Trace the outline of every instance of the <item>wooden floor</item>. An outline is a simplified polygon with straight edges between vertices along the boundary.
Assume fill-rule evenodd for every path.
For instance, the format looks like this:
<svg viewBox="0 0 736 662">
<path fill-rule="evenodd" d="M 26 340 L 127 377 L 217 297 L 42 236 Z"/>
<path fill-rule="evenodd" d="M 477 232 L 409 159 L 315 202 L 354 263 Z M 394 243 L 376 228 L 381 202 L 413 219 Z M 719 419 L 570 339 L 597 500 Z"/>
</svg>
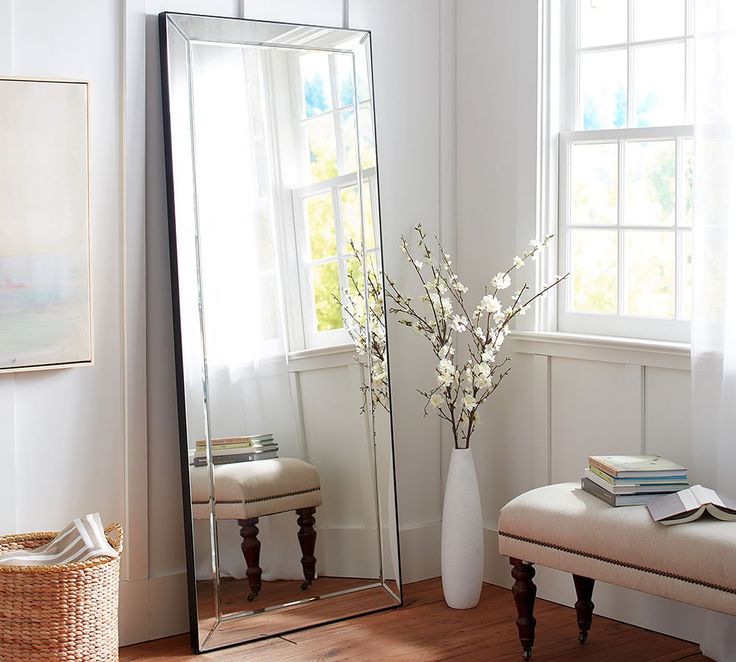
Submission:
<svg viewBox="0 0 736 662">
<path fill-rule="evenodd" d="M 448 660 L 521 661 L 521 654 L 514 623 L 516 615 L 510 591 L 485 584 L 479 606 L 472 610 L 450 610 L 443 602 L 440 580 L 434 579 L 407 585 L 405 604 L 403 608 L 289 634 L 284 636 L 197 656 L 190 654 L 188 634 L 120 649 L 122 662 L 162 661 L 177 662 L 188 660 L 207 662 L 264 661 L 352 660 L 367 662 L 375 660 L 410 661 Z M 575 610 L 538 599 L 535 610 L 537 621 L 536 640 L 532 659 L 537 661 L 644 662 L 705 661 L 696 645 L 594 615 L 588 644 L 578 644 Z"/>
</svg>

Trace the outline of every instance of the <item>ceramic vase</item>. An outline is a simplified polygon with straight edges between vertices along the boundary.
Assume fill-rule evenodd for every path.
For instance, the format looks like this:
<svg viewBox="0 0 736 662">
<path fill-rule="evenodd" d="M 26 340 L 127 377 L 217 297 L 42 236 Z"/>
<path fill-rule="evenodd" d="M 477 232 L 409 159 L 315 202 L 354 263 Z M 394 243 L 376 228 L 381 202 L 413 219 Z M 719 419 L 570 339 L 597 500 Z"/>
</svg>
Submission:
<svg viewBox="0 0 736 662">
<path fill-rule="evenodd" d="M 441 544 L 441 565 L 443 593 L 448 606 L 457 609 L 467 609 L 475 607 L 478 603 L 482 586 L 484 557 L 481 506 L 474 461 L 471 449 L 452 449 L 444 496 Z"/>
</svg>

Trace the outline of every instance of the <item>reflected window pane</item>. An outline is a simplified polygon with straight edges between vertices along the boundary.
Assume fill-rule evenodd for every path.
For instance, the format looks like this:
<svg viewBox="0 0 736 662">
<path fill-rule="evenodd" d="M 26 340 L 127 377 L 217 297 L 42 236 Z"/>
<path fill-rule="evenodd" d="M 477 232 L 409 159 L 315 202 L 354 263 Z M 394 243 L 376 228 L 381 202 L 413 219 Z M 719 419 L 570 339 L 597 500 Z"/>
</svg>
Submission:
<svg viewBox="0 0 736 662">
<path fill-rule="evenodd" d="M 675 236 L 673 232 L 632 231 L 625 231 L 624 250 L 624 306 L 626 315 L 662 318 L 673 318 L 675 313 Z"/>
<path fill-rule="evenodd" d="M 618 281 L 617 259 L 618 247 L 618 234 L 616 230 L 578 230 L 572 229 L 571 235 L 572 310 L 578 312 L 613 314 L 617 313 Z"/>
<path fill-rule="evenodd" d="M 680 237 L 681 241 L 681 252 L 680 256 L 681 262 L 680 288 L 681 292 L 680 309 L 679 318 L 688 320 L 692 318 L 693 278 L 693 260 L 692 237 L 691 232 L 683 232 Z"/>
<path fill-rule="evenodd" d="M 342 174 L 353 172 L 357 171 L 357 143 L 356 139 L 355 114 L 353 110 L 350 110 L 340 113 L 341 138 L 342 144 Z"/>
<path fill-rule="evenodd" d="M 602 144 L 579 144 L 571 146 L 570 190 L 571 224 L 615 224 L 617 219 L 618 175 L 618 148 L 616 143 L 604 143 Z"/>
<path fill-rule="evenodd" d="M 310 52 L 299 57 L 299 61 L 305 116 L 312 117 L 332 109 L 332 94 L 330 84 L 330 78 L 328 54 L 323 52 Z"/>
<path fill-rule="evenodd" d="M 308 197 L 305 202 L 307 222 L 308 238 L 311 259 L 316 260 L 337 255 L 337 248 L 334 217 L 333 197 L 330 191 L 319 195 Z"/>
<path fill-rule="evenodd" d="M 625 143 L 625 179 L 624 196 L 625 200 L 624 223 L 631 225 L 674 225 L 676 195 L 675 174 L 676 145 L 674 139 L 660 141 L 633 141 Z"/>
<path fill-rule="evenodd" d="M 691 139 L 686 139 L 682 141 L 683 155 L 683 178 L 684 176 L 683 187 L 684 198 L 683 205 L 683 214 L 679 224 L 686 226 L 692 226 L 693 216 L 693 193 L 694 171 L 694 141 Z"/>
<path fill-rule="evenodd" d="M 334 55 L 336 82 L 337 102 L 340 107 L 353 105 L 355 92 L 353 76 L 353 58 L 350 54 L 339 53 Z"/>
<path fill-rule="evenodd" d="M 341 189 L 340 194 L 342 220 L 345 245 L 343 249 L 345 253 L 352 253 L 351 242 L 358 248 L 362 245 L 361 234 L 361 225 L 360 202 L 357 186 L 353 186 Z M 369 185 L 366 181 L 363 186 L 363 202 L 365 206 L 365 231 L 366 247 L 370 249 L 375 247 L 375 231 L 373 223 L 373 219 Z"/>
<path fill-rule="evenodd" d="M 358 100 L 361 102 L 370 98 L 371 94 L 371 90 L 369 82 L 368 69 L 368 54 L 367 45 L 362 48 L 356 49 L 355 54 L 356 79 L 358 94 Z"/>
<path fill-rule="evenodd" d="M 342 310 L 340 300 L 339 270 L 337 261 L 312 267 L 312 280 L 317 331 L 321 332 L 343 328 Z"/>
<path fill-rule="evenodd" d="M 333 117 L 331 115 L 311 120 L 306 123 L 310 168 L 313 183 L 333 178 L 338 175 L 336 141 Z"/>
<path fill-rule="evenodd" d="M 622 43 L 627 41 L 627 0 L 580 0 L 580 46 L 583 47 Z"/>
<path fill-rule="evenodd" d="M 368 168 L 376 165 L 375 138 L 372 116 L 371 106 L 363 104 L 359 110 L 360 153 L 362 169 Z"/>
<path fill-rule="evenodd" d="M 684 122 L 685 104 L 685 52 L 683 43 L 637 47 L 633 49 L 633 90 L 634 126 L 656 126 L 680 124 Z"/>
<path fill-rule="evenodd" d="M 579 119 L 583 129 L 596 129 L 617 128 L 625 126 L 627 122 L 627 57 L 625 49 L 606 52 L 584 53 L 580 55 L 580 100 Z"/>
<path fill-rule="evenodd" d="M 685 35 L 685 0 L 633 0 L 633 17 L 634 41 L 650 40 Z"/>
</svg>

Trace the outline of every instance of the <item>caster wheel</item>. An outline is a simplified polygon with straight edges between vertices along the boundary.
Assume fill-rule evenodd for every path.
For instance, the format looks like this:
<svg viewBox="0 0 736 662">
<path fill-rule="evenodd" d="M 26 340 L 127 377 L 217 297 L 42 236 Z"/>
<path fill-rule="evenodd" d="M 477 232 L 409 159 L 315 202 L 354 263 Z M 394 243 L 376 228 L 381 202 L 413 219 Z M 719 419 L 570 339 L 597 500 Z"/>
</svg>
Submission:
<svg viewBox="0 0 736 662">
<path fill-rule="evenodd" d="M 588 636 L 588 635 L 587 631 L 580 631 L 578 638 L 579 642 L 582 644 L 586 643 Z"/>
<path fill-rule="evenodd" d="M 256 592 L 252 593 L 247 596 L 247 600 L 250 602 L 254 601 L 258 596 L 258 593 L 254 593 Z"/>
<path fill-rule="evenodd" d="M 523 659 L 526 660 L 530 660 L 531 658 L 532 653 L 530 649 L 525 649 L 523 652 Z"/>
<path fill-rule="evenodd" d="M 307 590 L 307 589 L 312 583 L 312 581 L 310 580 L 305 580 L 301 585 L 301 589 L 303 590 Z"/>
</svg>

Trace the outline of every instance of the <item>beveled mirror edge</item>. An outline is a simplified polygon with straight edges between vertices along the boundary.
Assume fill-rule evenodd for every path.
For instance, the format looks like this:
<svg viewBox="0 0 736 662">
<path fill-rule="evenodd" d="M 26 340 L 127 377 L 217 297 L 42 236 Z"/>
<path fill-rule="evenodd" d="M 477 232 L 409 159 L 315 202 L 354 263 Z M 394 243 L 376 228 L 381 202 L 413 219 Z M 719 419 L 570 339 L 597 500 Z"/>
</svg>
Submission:
<svg viewBox="0 0 736 662">
<path fill-rule="evenodd" d="M 198 654 L 237 646 L 329 624 L 350 620 L 370 614 L 391 610 L 404 605 L 404 598 L 396 472 L 396 456 L 393 413 L 389 407 L 389 427 L 391 434 L 390 460 L 392 464 L 391 479 L 393 490 L 392 506 L 395 514 L 396 579 L 391 580 L 397 590 L 389 587 L 383 571 L 380 584 L 385 592 L 396 603 L 335 618 L 329 618 L 314 624 L 281 631 L 240 641 L 207 647 L 206 643 L 217 630 L 217 623 L 201 641 L 198 615 L 194 539 L 189 466 L 188 433 L 181 322 L 176 216 L 174 170 L 172 144 L 170 95 L 169 90 L 169 44 L 167 27 L 171 16 L 193 16 L 234 21 L 337 30 L 344 28 L 303 23 L 299 24 L 272 20 L 246 19 L 224 16 L 187 14 L 183 12 L 161 12 L 158 16 L 162 101 L 162 110 L 166 185 L 174 350 L 177 397 L 177 416 L 179 435 L 180 455 L 189 609 L 190 642 L 192 651 Z M 364 33 L 361 45 L 367 40 L 373 117 L 374 148 L 376 153 L 376 180 L 379 227 L 379 249 L 383 266 L 383 229 L 381 219 L 380 181 L 375 108 L 375 82 L 373 76 L 373 46 L 371 30 L 350 28 L 349 32 Z M 386 329 L 386 362 L 390 372 L 390 351 L 388 347 L 388 329 Z M 389 403 L 392 402 L 390 378 L 388 384 Z M 381 276 L 385 286 L 385 274 L 382 267 Z M 392 528 L 389 521 L 387 529 Z"/>
</svg>

